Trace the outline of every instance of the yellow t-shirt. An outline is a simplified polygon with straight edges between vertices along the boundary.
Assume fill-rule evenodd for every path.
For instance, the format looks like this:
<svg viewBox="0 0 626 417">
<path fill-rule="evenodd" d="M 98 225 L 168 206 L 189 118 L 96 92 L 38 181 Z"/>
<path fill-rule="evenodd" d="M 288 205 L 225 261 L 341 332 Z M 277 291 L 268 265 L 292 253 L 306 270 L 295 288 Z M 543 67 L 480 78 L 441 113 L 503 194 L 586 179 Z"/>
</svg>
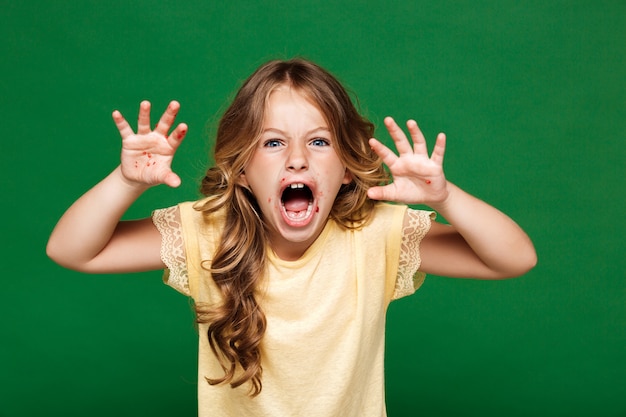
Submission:
<svg viewBox="0 0 626 417">
<path fill-rule="evenodd" d="M 433 213 L 409 209 L 405 206 L 378 203 L 371 222 L 357 230 L 345 230 L 330 219 L 318 238 L 298 261 L 282 261 L 269 249 L 267 277 L 255 296 L 267 319 L 267 327 L 261 346 L 263 373 L 262 377 L 263 389 L 257 397 L 248 397 L 249 385 L 233 389 L 228 385 L 210 386 L 204 378 L 222 377 L 223 373 L 207 342 L 206 324 L 199 327 L 198 394 L 199 417 L 216 417 L 268 416 L 378 417 L 385 416 L 384 384 L 384 350 L 385 314 L 390 300 L 413 293 L 423 281 L 425 275 L 419 272 L 419 243 L 429 229 Z M 202 261 L 210 259 L 223 223 L 219 215 L 207 218 L 193 208 L 193 203 L 183 203 L 175 207 L 156 211 L 153 218 L 163 237 L 162 258 L 168 267 L 164 279 L 169 285 L 198 302 L 220 303 L 221 295 L 210 275 L 201 265 Z"/>
</svg>

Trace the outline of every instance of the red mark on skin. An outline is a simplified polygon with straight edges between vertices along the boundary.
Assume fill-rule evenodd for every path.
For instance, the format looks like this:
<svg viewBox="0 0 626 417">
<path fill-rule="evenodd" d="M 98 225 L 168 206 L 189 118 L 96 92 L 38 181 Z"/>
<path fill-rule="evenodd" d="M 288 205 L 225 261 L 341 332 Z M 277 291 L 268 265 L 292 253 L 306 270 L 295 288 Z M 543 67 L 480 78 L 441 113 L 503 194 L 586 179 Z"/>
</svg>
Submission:
<svg viewBox="0 0 626 417">
<path fill-rule="evenodd" d="M 319 211 L 319 207 L 316 207 L 316 213 L 319 213 L 320 209 Z"/>
<path fill-rule="evenodd" d="M 272 199 L 271 197 L 269 198 L 268 199 L 268 203 L 271 203 Z"/>
<path fill-rule="evenodd" d="M 182 139 L 186 133 L 186 130 L 184 129 L 180 131 L 178 135 L 178 139 Z"/>
<path fill-rule="evenodd" d="M 148 158 L 152 158 L 152 154 L 151 153 L 147 153 Z"/>
<path fill-rule="evenodd" d="M 145 151 L 144 150 L 143 155 L 146 155 L 148 153 Z"/>
<path fill-rule="evenodd" d="M 426 185 L 427 184 L 431 184 L 431 180 L 427 180 L 429 179 L 425 180 Z"/>
<path fill-rule="evenodd" d="M 281 181 L 281 183 L 285 182 L 285 178 L 282 178 Z"/>
</svg>

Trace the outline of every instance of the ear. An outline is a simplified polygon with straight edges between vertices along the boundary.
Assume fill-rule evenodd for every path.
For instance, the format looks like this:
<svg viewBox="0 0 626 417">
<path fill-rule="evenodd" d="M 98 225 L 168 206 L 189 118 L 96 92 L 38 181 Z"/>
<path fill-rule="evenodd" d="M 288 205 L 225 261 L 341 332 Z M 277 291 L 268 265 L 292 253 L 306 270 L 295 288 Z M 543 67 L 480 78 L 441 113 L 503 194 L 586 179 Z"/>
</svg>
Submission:
<svg viewBox="0 0 626 417">
<path fill-rule="evenodd" d="M 350 184 L 353 180 L 353 176 L 351 172 L 346 167 L 344 177 L 342 183 L 343 184 Z"/>
<path fill-rule="evenodd" d="M 249 185 L 246 176 L 245 172 L 246 171 L 242 172 L 237 180 L 237 184 L 245 188 L 248 188 L 249 190 Z"/>
</svg>

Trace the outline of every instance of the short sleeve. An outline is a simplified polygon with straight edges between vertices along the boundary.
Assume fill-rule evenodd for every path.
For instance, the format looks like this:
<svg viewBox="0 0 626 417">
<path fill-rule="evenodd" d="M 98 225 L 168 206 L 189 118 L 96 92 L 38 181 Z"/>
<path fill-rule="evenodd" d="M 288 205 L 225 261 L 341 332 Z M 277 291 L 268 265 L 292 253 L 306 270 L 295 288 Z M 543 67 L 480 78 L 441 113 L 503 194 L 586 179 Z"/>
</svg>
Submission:
<svg viewBox="0 0 626 417">
<path fill-rule="evenodd" d="M 163 280 L 168 285 L 185 295 L 190 296 L 189 281 L 181 220 L 180 215 L 180 210 L 178 206 L 174 206 L 168 208 L 155 210 L 152 215 L 153 222 L 159 231 L 162 239 L 160 255 L 162 260 L 167 268 L 164 272 Z"/>
<path fill-rule="evenodd" d="M 431 221 L 435 219 L 437 213 L 428 211 L 409 209 L 407 210 L 402 232 L 401 248 L 395 287 L 392 299 L 395 300 L 413 294 L 422 284 L 425 278 L 425 273 L 418 271 L 421 263 L 420 248 L 421 241 L 430 229 Z"/>
</svg>

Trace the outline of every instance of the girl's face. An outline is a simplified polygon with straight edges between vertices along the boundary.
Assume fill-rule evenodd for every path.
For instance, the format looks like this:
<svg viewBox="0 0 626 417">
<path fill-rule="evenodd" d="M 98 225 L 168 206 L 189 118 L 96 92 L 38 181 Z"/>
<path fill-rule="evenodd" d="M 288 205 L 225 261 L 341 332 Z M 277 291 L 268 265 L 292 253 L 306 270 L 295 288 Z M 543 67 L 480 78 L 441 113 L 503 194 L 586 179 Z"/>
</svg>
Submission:
<svg viewBox="0 0 626 417">
<path fill-rule="evenodd" d="M 335 147 L 335 140 L 324 117 L 318 108 L 297 91 L 287 86 L 281 86 L 270 94 L 262 132 L 252 156 L 241 177 L 242 183 L 250 188 L 257 200 L 270 233 L 270 244 L 275 253 L 284 260 L 297 260 L 315 240 L 323 230 L 341 185 L 351 182 L 351 176 L 337 154 Z"/>
</svg>

